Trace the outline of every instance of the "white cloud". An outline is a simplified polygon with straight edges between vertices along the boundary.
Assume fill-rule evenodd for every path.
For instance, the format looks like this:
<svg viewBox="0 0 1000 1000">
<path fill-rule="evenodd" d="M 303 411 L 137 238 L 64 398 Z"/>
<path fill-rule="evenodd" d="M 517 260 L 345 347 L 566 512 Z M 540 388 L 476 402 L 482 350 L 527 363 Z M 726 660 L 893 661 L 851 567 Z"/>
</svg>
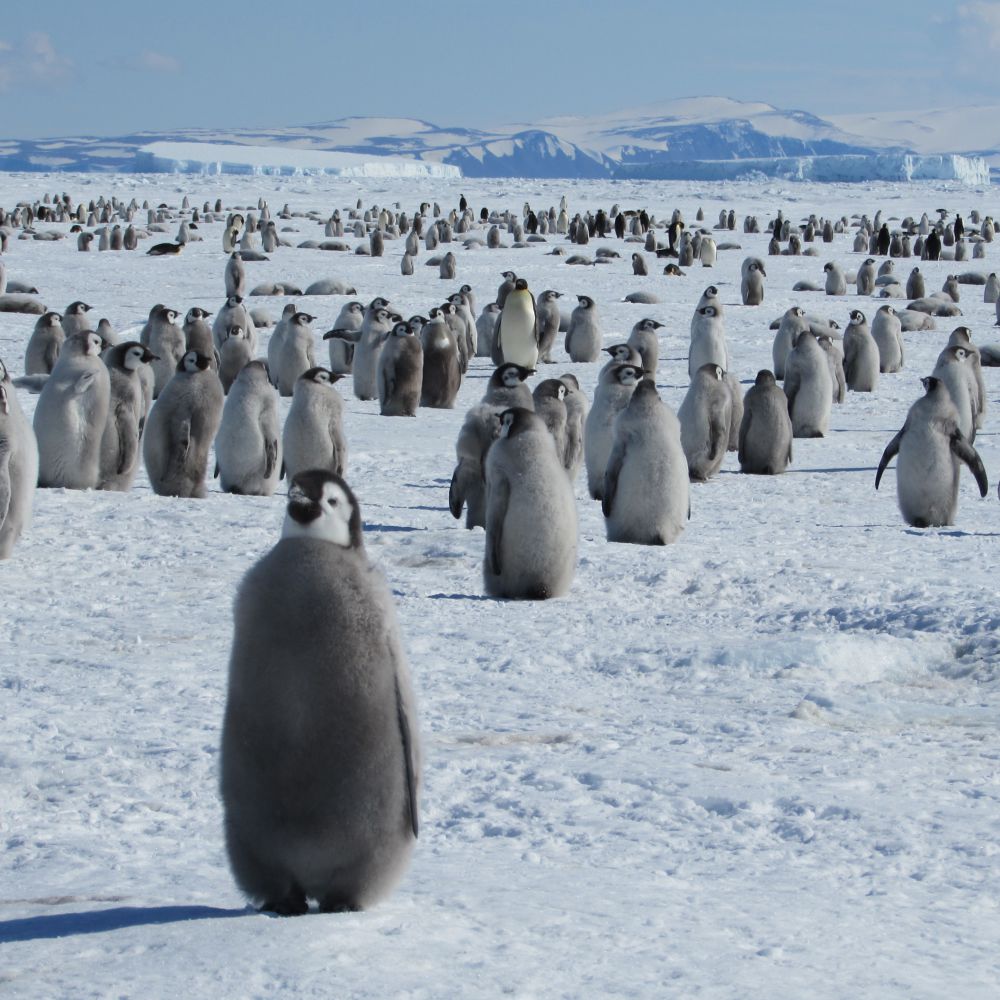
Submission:
<svg viewBox="0 0 1000 1000">
<path fill-rule="evenodd" d="M 31 32 L 18 43 L 0 39 L 0 92 L 24 89 L 26 84 L 50 84 L 57 83 L 68 77 L 73 67 L 73 61 L 58 53 L 48 35 L 42 32 Z"/>
<path fill-rule="evenodd" d="M 975 0 L 975 2 L 963 3 L 959 4 L 956 11 L 963 34 L 972 42 L 994 51 L 1000 51 L 1000 2 L 987 2 L 987 0 Z"/>
<path fill-rule="evenodd" d="M 145 50 L 131 62 L 134 68 L 163 73 L 174 73 L 180 71 L 180 63 L 176 58 L 170 55 L 149 50 Z"/>
</svg>

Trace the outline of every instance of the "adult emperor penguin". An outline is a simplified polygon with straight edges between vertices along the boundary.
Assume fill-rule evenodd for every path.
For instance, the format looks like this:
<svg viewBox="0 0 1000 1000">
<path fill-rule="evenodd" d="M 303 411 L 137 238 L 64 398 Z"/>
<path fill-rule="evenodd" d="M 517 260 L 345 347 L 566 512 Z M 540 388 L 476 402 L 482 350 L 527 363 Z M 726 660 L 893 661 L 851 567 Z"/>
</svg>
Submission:
<svg viewBox="0 0 1000 1000">
<path fill-rule="evenodd" d="M 25 352 L 24 371 L 26 375 L 47 374 L 53 370 L 66 336 L 61 323 L 60 313 L 49 311 L 40 316 L 36 322 Z"/>
<path fill-rule="evenodd" d="M 391 313 L 387 308 L 388 302 L 383 298 L 377 297 L 368 304 L 362 323 L 359 340 L 356 344 L 352 366 L 353 391 L 356 397 L 362 400 L 370 400 L 378 397 L 377 376 L 379 354 L 393 324 Z"/>
<path fill-rule="evenodd" d="M 505 296 L 496 330 L 494 350 L 500 361 L 518 364 L 525 368 L 532 369 L 536 367 L 539 355 L 537 318 L 534 298 L 525 279 L 517 278 L 513 288 Z"/>
<path fill-rule="evenodd" d="M 722 368 L 718 364 L 706 363 L 697 370 L 677 414 L 680 424 L 682 448 L 686 457 L 690 480 L 705 481 L 717 473 L 728 449 L 731 428 L 732 396 Z"/>
<path fill-rule="evenodd" d="M 652 379 L 643 379 L 636 387 L 626 407 L 614 421 L 614 441 L 605 472 L 602 504 L 608 541 L 650 545 L 664 545 L 672 543 L 683 529 L 690 510 L 688 466 L 681 442 L 680 424 L 671 409 L 662 402 Z"/>
<path fill-rule="evenodd" d="M 586 417 L 583 441 L 584 445 L 584 456 L 587 472 L 588 491 L 593 499 L 601 500 L 603 496 L 604 477 L 614 438 L 614 420 L 627 404 L 637 384 L 643 376 L 642 369 L 635 365 L 620 365 L 601 372 L 593 403 Z"/>
<path fill-rule="evenodd" d="M 569 326 L 565 338 L 565 349 L 572 362 L 593 362 L 599 360 L 603 336 L 600 318 L 596 304 L 590 296 L 578 294 L 578 304 L 573 310 Z"/>
<path fill-rule="evenodd" d="M 499 436 L 487 453 L 485 464 L 486 494 L 486 539 L 483 571 L 485 591 L 491 596 L 512 599 L 545 599 L 564 595 L 571 585 L 577 558 L 577 517 L 573 493 L 553 439 L 541 418 L 531 411 L 515 407 L 501 414 Z"/>
<path fill-rule="evenodd" d="M 880 307 L 876 312 L 871 325 L 871 333 L 878 347 L 880 372 L 885 373 L 894 373 L 903 369 L 904 357 L 904 346 L 900 319 L 894 308 L 888 304 Z"/>
<path fill-rule="evenodd" d="M 220 765 L 227 852 L 236 883 L 258 908 L 284 915 L 304 914 L 312 898 L 324 913 L 365 909 L 386 896 L 402 876 L 417 836 L 420 757 L 414 699 L 389 587 L 364 553 L 360 507 L 352 491 L 338 475 L 312 469 L 293 477 L 281 540 L 245 576 L 237 592 Z"/>
<path fill-rule="evenodd" d="M 207 356 L 192 351 L 185 353 L 178 364 L 176 373 L 164 388 L 149 414 L 143 436 L 143 458 L 152 490 L 159 495 L 203 499 L 206 495 L 204 483 L 207 467 L 209 450 L 220 423 L 224 401 L 222 385 Z"/>
<path fill-rule="evenodd" d="M 741 472 L 749 474 L 772 475 L 783 473 L 792 459 L 793 430 L 788 410 L 787 398 L 770 370 L 764 369 L 757 373 L 755 383 L 744 396 L 743 416 L 740 424 L 738 444 L 738 456 Z"/>
<path fill-rule="evenodd" d="M 174 310 L 161 304 L 157 304 L 151 309 L 148 321 L 140 336 L 140 342 L 150 350 L 157 358 L 150 364 L 154 375 L 154 399 L 158 397 L 167 383 L 171 380 L 181 359 L 186 352 L 186 340 L 183 329 L 175 323 L 179 314 Z"/>
<path fill-rule="evenodd" d="M 38 478 L 39 459 L 37 443 L 33 429 L 21 409 L 10 377 L 4 364 L 0 360 L 0 560 L 9 558 L 24 529 L 30 526 L 34 494 Z"/>
<path fill-rule="evenodd" d="M 827 433 L 832 402 L 833 387 L 828 363 L 824 352 L 813 333 L 807 329 L 798 334 L 795 345 L 786 360 L 784 390 L 788 400 L 788 407 L 792 422 L 794 437 L 823 437 Z"/>
<path fill-rule="evenodd" d="M 272 496 L 277 485 L 281 469 L 280 430 L 277 395 L 269 379 L 265 361 L 255 360 L 247 364 L 238 375 L 226 397 L 219 429 L 215 439 L 216 473 L 223 491 L 239 495 Z"/>
<path fill-rule="evenodd" d="M 544 363 L 554 363 L 551 354 L 559 330 L 561 318 L 558 300 L 562 294 L 553 290 L 546 290 L 539 295 L 536 301 L 536 313 L 538 328 L 538 342 L 539 362 Z"/>
<path fill-rule="evenodd" d="M 406 322 L 398 322 L 394 327 L 381 352 L 378 373 L 378 384 L 381 416 L 416 416 L 421 397 L 423 378 L 423 349 L 419 338 Z"/>
<path fill-rule="evenodd" d="M 33 423 L 39 451 L 39 486 L 78 489 L 97 488 L 100 472 L 100 446 L 108 414 L 110 398 L 110 376 L 100 356 L 102 340 L 94 331 L 87 331 L 67 337 L 54 368 L 43 386 L 34 414 Z"/>
<path fill-rule="evenodd" d="M 627 344 L 637 351 L 642 360 L 642 367 L 645 376 L 650 378 L 655 377 L 658 365 L 659 343 L 657 330 L 663 328 L 664 324 L 650 318 L 644 318 L 635 323 L 628 337 Z"/>
<path fill-rule="evenodd" d="M 312 469 L 322 469 L 342 475 L 347 465 L 347 442 L 343 427 L 343 402 L 334 384 L 341 376 L 321 367 L 316 367 L 304 373 L 297 381 L 282 433 L 282 447 L 285 472 L 290 481 L 297 473 Z"/>
<path fill-rule="evenodd" d="M 864 313 L 859 310 L 851 310 L 850 321 L 844 333 L 843 343 L 844 355 L 844 371 L 848 389 L 857 392 L 874 392 L 877 386 L 879 373 L 879 349 L 870 332 L 868 323 Z"/>
<path fill-rule="evenodd" d="M 917 528 L 953 525 L 957 507 L 960 461 L 969 466 L 984 498 L 988 489 L 987 476 L 979 455 L 960 430 L 958 413 L 946 386 L 937 378 L 930 376 L 921 380 L 926 392 L 910 408 L 903 426 L 886 447 L 878 466 L 875 483 L 877 491 L 884 472 L 892 458 L 897 455 L 897 499 L 904 521 Z"/>
<path fill-rule="evenodd" d="M 143 383 L 140 378 L 140 372 L 148 367 L 153 358 L 152 353 L 139 342 L 131 341 L 113 345 L 104 352 L 103 361 L 109 372 L 110 386 L 109 410 L 100 446 L 100 472 L 97 487 L 103 490 L 127 492 L 133 484 L 140 462 L 140 443 L 147 412 Z"/>
</svg>

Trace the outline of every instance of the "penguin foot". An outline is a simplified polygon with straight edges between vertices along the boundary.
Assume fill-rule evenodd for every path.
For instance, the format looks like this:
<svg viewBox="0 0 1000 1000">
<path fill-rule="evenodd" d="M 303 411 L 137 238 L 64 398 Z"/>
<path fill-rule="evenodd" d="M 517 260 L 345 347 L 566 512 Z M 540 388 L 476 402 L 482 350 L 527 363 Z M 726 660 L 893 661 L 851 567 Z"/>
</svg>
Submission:
<svg viewBox="0 0 1000 1000">
<path fill-rule="evenodd" d="M 308 912 L 308 907 L 304 893 L 300 891 L 294 891 L 279 900 L 265 902 L 258 911 L 273 913 L 279 916 L 295 916 L 302 915 Z"/>
<path fill-rule="evenodd" d="M 363 909 L 358 903 L 351 899 L 339 896 L 335 896 L 326 898 L 320 901 L 319 908 L 320 912 L 325 913 L 359 912 Z"/>
</svg>

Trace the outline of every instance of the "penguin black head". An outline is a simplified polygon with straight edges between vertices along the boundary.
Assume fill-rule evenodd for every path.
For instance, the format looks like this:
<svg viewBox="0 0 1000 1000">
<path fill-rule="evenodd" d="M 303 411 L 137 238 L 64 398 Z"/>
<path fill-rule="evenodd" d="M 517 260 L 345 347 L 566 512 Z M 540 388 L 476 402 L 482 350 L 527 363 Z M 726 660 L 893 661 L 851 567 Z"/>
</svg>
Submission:
<svg viewBox="0 0 1000 1000">
<path fill-rule="evenodd" d="M 723 379 L 724 375 L 724 370 L 717 364 L 709 362 L 701 366 L 698 370 L 699 373 L 703 373 L 713 379 L 719 381 Z"/>
<path fill-rule="evenodd" d="M 520 291 L 526 291 L 528 288 L 528 283 L 526 279 L 522 278 L 517 278 L 515 281 L 515 290 Z"/>
<path fill-rule="evenodd" d="M 701 307 L 697 310 L 699 314 L 705 316 L 712 317 L 716 316 L 717 312 L 716 307 L 709 305 Z"/>
<path fill-rule="evenodd" d="M 303 380 L 325 385 L 331 385 L 343 377 L 341 374 L 332 372 L 328 369 L 321 366 L 317 366 L 309 369 L 300 376 L 300 380 Z"/>
<path fill-rule="evenodd" d="M 185 353 L 177 364 L 176 371 L 179 373 L 189 373 L 193 374 L 198 372 L 207 370 L 210 366 L 211 360 L 208 356 L 192 350 Z"/>
<path fill-rule="evenodd" d="M 924 388 L 926 393 L 929 394 L 935 390 L 940 383 L 939 379 L 933 376 L 928 376 L 921 379 L 921 383 Z"/>
<path fill-rule="evenodd" d="M 772 371 L 768 369 L 762 369 L 757 374 L 754 385 L 762 387 L 776 384 L 776 380 Z"/>
<path fill-rule="evenodd" d="M 501 273 L 501 275 L 505 280 L 512 281 L 516 281 L 517 279 L 516 273 L 508 270 Z"/>
<path fill-rule="evenodd" d="M 210 312 L 199 307 L 193 307 L 187 311 L 186 321 L 199 320 L 203 320 L 212 315 Z"/>
<path fill-rule="evenodd" d="M 629 364 L 621 364 L 613 369 L 616 381 L 623 385 L 630 386 L 634 386 L 643 378 L 644 373 L 640 366 Z"/>
<path fill-rule="evenodd" d="M 558 379 L 552 378 L 544 380 L 536 386 L 533 395 L 537 398 L 554 398 L 560 400 L 564 400 L 567 393 L 567 389 L 565 383 Z"/>
<path fill-rule="evenodd" d="M 513 387 L 527 379 L 531 375 L 536 371 L 513 363 L 504 363 L 496 368 L 490 379 L 490 385 L 494 387 Z"/>
<path fill-rule="evenodd" d="M 292 317 L 291 322 L 298 326 L 307 326 L 316 318 L 313 316 L 303 312 L 295 312 Z"/>
<path fill-rule="evenodd" d="M 533 428 L 535 424 L 541 422 L 532 411 L 521 407 L 515 407 L 503 411 L 499 417 L 499 439 L 512 438 Z"/>
<path fill-rule="evenodd" d="M 579 383 L 577 377 L 570 373 L 560 376 L 560 380 L 570 388 L 573 389 L 579 390 Z"/>
<path fill-rule="evenodd" d="M 716 286 L 710 285 L 705 289 L 704 296 L 711 297 L 718 297 L 718 290 Z"/>
<path fill-rule="evenodd" d="M 341 477 L 330 471 L 314 469 L 296 473 L 289 488 L 287 511 L 282 532 L 282 538 L 306 538 L 329 542 L 344 548 L 363 549 L 362 525 L 359 505 L 351 489 Z"/>
<path fill-rule="evenodd" d="M 120 353 L 121 365 L 129 371 L 134 371 L 142 364 L 148 364 L 154 360 L 159 360 L 158 356 L 152 353 L 147 347 L 136 341 L 130 341 L 118 346 L 116 350 Z"/>
<path fill-rule="evenodd" d="M 39 324 L 43 326 L 54 327 L 61 324 L 62 317 L 58 312 L 50 311 L 45 314 L 39 322 Z"/>
<path fill-rule="evenodd" d="M 852 323 L 859 324 L 865 322 L 865 316 L 863 312 L 859 310 L 852 310 L 849 315 Z"/>
<path fill-rule="evenodd" d="M 612 359 L 622 363 L 628 363 L 632 361 L 634 356 L 633 348 L 628 343 L 619 343 L 603 349 L 604 353 L 608 353 Z"/>
<path fill-rule="evenodd" d="M 65 311 L 65 315 L 79 315 L 84 314 L 92 308 L 91 306 L 81 301 L 74 301 L 69 305 Z"/>
<path fill-rule="evenodd" d="M 650 318 L 645 318 L 636 324 L 636 329 L 643 331 L 653 331 L 657 329 L 662 328 L 665 324 Z"/>
<path fill-rule="evenodd" d="M 389 304 L 387 300 L 380 296 L 373 299 L 370 303 L 368 308 L 373 311 L 383 310 Z"/>
<path fill-rule="evenodd" d="M 658 399 L 658 394 L 654 378 L 644 378 L 638 382 L 635 388 L 632 399 L 635 400 L 640 400 L 645 396 L 656 396 Z"/>
<path fill-rule="evenodd" d="M 414 336 L 414 332 L 407 322 L 397 322 L 393 327 L 391 333 L 392 336 L 401 338 L 409 336 Z"/>
<path fill-rule="evenodd" d="M 586 295 L 577 295 L 579 306 L 585 309 L 589 309 L 593 307 L 594 303 L 593 299 Z"/>
<path fill-rule="evenodd" d="M 236 338 L 241 339 L 246 338 L 247 334 L 243 327 L 234 324 L 227 328 L 227 338 Z"/>
</svg>

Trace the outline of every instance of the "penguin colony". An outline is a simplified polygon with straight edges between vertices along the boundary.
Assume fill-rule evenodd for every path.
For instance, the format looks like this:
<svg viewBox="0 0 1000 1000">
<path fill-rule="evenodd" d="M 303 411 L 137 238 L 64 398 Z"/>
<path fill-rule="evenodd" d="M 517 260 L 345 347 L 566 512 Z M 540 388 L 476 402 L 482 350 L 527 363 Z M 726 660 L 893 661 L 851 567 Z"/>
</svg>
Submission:
<svg viewBox="0 0 1000 1000">
<path fill-rule="evenodd" d="M 733 372 L 725 321 L 727 309 L 760 309 L 766 299 L 764 259 L 745 257 L 739 285 L 692 287 L 690 331 L 672 330 L 653 316 L 638 316 L 631 329 L 607 328 L 596 297 L 542 289 L 525 273 L 498 272 L 499 288 L 463 286 L 406 317 L 376 288 L 366 297 L 337 279 L 318 279 L 304 291 L 290 281 L 249 283 L 247 271 L 288 247 L 263 200 L 253 209 L 152 207 L 101 198 L 85 206 L 63 195 L 0 213 L 0 229 L 29 238 L 38 223 L 74 223 L 81 252 L 134 250 L 170 223 L 179 225 L 175 242 L 154 244 L 147 255 L 173 258 L 211 226 L 223 228 L 217 310 L 154 304 L 135 339 L 122 339 L 80 299 L 58 313 L 29 298 L 8 303 L 38 318 L 22 352 L 0 368 L 0 558 L 8 558 L 30 523 L 35 486 L 129 491 L 143 459 L 154 492 L 179 498 L 204 498 L 212 450 L 221 492 L 270 497 L 285 478 L 289 500 L 281 539 L 248 573 L 237 598 L 222 752 L 222 786 L 228 854 L 238 884 L 256 906 L 283 914 L 365 908 L 385 896 L 402 876 L 417 836 L 420 754 L 413 694 L 388 589 L 365 556 L 359 501 L 345 479 L 349 439 L 339 381 L 379 416 L 421 419 L 420 409 L 452 409 L 469 371 L 493 368 L 480 401 L 455 420 L 448 508 L 468 529 L 483 527 L 482 589 L 497 599 L 561 597 L 571 589 L 576 565 L 581 466 L 586 466 L 586 493 L 602 506 L 608 542 L 669 546 L 697 517 L 697 493 L 734 450 L 741 473 L 777 476 L 793 462 L 793 438 L 823 438 L 853 393 L 877 394 L 887 377 L 918 379 L 905 368 L 907 337 L 941 337 L 939 361 L 877 465 L 876 490 L 894 458 L 899 512 L 919 529 L 952 524 L 956 518 L 960 465 L 967 464 L 983 497 L 989 482 L 974 442 L 988 415 L 984 367 L 1000 363 L 1000 350 L 976 347 L 971 329 L 957 325 L 946 343 L 934 319 L 960 317 L 961 286 L 984 285 L 984 302 L 1000 300 L 997 276 L 963 271 L 929 294 L 919 265 L 904 280 L 891 258 L 963 259 L 945 247 L 972 241 L 980 258 L 995 234 L 990 217 L 968 227 L 946 210 L 917 220 L 783 218 L 744 220 L 743 229 L 772 254 L 811 257 L 817 232 L 850 242 L 862 260 L 853 274 L 832 260 L 798 290 L 849 298 L 834 318 L 810 312 L 806 298 L 773 321 L 772 368 Z M 704 227 L 619 207 L 571 213 L 565 198 L 558 207 L 517 211 L 370 206 L 278 216 L 324 226 L 324 240 L 299 242 L 301 248 L 354 252 L 379 259 L 401 247 L 403 277 L 429 263 L 445 281 L 460 281 L 465 249 L 503 246 L 504 232 L 519 246 L 602 243 L 593 254 L 566 255 L 565 263 L 616 266 L 649 289 L 627 297 L 654 307 L 661 285 L 695 263 L 714 268 L 729 248 Z M 264 296 L 348 295 L 328 332 L 312 327 L 318 316 L 289 301 L 277 322 L 249 301 Z M 270 726 L 288 733 L 305 716 L 305 735 L 283 754 L 260 754 L 258 735 Z M 591 400 L 572 371 L 545 378 L 542 365 L 602 365 Z M 674 410 L 656 385 L 680 378 L 690 385 Z M 296 597 L 308 591 L 330 611 L 321 622 Z M 16 388 L 39 393 L 32 421 L 23 414 Z M 869 302 L 850 309 L 852 286 L 860 297 L 911 301 L 905 306 Z M 323 729 L 335 704 L 351 736 Z M 300 672 L 294 696 L 275 680 L 275 671 Z M 325 765 L 335 760 L 342 794 L 330 793 Z M 335 669 L 319 669 L 332 645 L 339 648 Z M 316 771 L 302 775 L 292 760 L 314 758 Z M 735 214 L 723 211 L 718 228 L 734 230 Z M 283 422 L 278 397 L 291 397 Z M 616 241 L 643 245 L 619 253 Z"/>
</svg>

